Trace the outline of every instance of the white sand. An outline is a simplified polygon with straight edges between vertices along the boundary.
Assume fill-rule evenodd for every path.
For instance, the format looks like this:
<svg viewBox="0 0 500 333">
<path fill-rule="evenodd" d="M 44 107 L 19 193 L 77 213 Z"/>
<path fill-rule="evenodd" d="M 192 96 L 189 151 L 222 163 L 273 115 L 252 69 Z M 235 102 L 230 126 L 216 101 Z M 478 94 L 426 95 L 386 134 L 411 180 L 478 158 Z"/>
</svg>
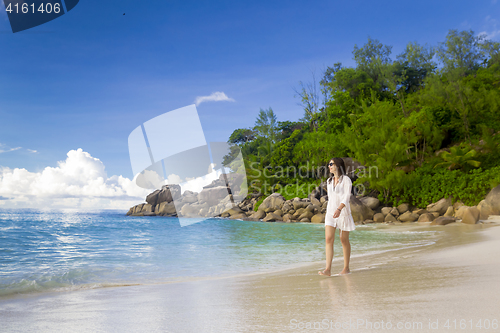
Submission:
<svg viewBox="0 0 500 333">
<path fill-rule="evenodd" d="M 500 307 L 500 229 L 496 223 L 475 225 L 414 226 L 418 228 L 441 228 L 448 235 L 432 247 L 414 248 L 359 258 L 351 260 L 351 274 L 343 276 L 323 277 L 316 275 L 324 263 L 315 263 L 304 267 L 268 274 L 157 285 L 146 285 L 27 296 L 0 301 L 0 332 L 283 332 L 306 331 L 378 332 L 384 331 L 419 332 L 441 332 L 500 331 L 491 327 L 493 319 L 499 325 Z M 336 258 L 333 271 L 342 270 L 342 261 Z M 489 329 L 476 327 L 480 320 L 482 325 L 490 325 Z"/>
</svg>

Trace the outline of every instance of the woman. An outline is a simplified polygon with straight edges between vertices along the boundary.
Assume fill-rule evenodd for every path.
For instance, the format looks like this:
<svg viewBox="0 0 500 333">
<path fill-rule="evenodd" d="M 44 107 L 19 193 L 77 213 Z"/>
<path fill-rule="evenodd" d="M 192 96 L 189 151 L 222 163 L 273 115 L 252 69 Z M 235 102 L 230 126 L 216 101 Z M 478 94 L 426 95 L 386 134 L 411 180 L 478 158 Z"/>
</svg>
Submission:
<svg viewBox="0 0 500 333">
<path fill-rule="evenodd" d="M 326 269 L 317 274 L 331 276 L 331 266 L 333 258 L 333 248 L 336 228 L 340 228 L 340 239 L 342 244 L 344 260 L 344 269 L 338 274 L 346 274 L 350 273 L 349 264 L 351 248 L 349 241 L 349 232 L 356 229 L 351 212 L 349 203 L 352 186 L 352 182 L 345 172 L 346 168 L 343 159 L 339 158 L 333 158 L 328 165 L 331 175 L 327 181 L 328 197 L 328 202 L 325 219 L 325 241 L 326 263 Z"/>
</svg>

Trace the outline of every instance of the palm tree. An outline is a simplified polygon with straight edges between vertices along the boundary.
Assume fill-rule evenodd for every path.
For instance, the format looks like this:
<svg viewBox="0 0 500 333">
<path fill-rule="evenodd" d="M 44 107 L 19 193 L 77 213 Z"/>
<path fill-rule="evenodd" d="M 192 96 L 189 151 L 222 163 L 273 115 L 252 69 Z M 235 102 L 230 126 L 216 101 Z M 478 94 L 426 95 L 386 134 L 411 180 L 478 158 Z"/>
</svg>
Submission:
<svg viewBox="0 0 500 333">
<path fill-rule="evenodd" d="M 477 151 L 467 146 L 463 148 L 458 146 L 450 147 L 450 152 L 442 151 L 437 155 L 445 161 L 435 165 L 434 168 L 439 167 L 447 167 L 449 170 L 460 169 L 464 168 L 467 164 L 476 167 L 480 166 L 481 162 L 472 159 L 477 155 Z"/>
</svg>

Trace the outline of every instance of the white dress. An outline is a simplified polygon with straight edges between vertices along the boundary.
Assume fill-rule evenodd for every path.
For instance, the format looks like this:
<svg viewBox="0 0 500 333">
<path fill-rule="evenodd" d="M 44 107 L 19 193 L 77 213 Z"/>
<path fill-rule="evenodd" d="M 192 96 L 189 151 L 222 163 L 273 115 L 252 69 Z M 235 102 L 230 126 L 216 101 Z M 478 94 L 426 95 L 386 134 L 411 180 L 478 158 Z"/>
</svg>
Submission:
<svg viewBox="0 0 500 333">
<path fill-rule="evenodd" d="M 355 226 L 351 211 L 349 202 L 351 194 L 352 182 L 348 176 L 342 175 L 338 184 L 334 186 L 335 181 L 333 178 L 329 184 L 327 180 L 328 201 L 325 219 L 325 225 L 332 226 L 344 231 L 350 231 L 355 230 Z M 344 203 L 345 207 L 341 211 L 339 218 L 333 218 L 333 215 L 341 203 Z"/>
</svg>

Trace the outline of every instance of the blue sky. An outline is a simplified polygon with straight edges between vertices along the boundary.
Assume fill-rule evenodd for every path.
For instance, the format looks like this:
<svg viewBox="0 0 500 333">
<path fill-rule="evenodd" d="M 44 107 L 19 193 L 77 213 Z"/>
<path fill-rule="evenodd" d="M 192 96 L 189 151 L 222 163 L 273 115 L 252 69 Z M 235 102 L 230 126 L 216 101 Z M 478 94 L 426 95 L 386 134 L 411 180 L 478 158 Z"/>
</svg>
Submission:
<svg viewBox="0 0 500 333">
<path fill-rule="evenodd" d="M 128 154 L 127 139 L 131 131 L 142 123 L 165 112 L 193 104 L 197 96 L 207 96 L 215 92 L 223 92 L 235 101 L 207 102 L 198 105 L 198 111 L 207 141 L 226 141 L 234 129 L 253 126 L 259 109 L 272 107 L 280 120 L 298 120 L 303 114 L 293 90 L 300 81 L 310 81 L 312 70 L 318 79 L 325 67 L 337 62 L 353 66 L 352 51 L 354 45 L 362 46 L 369 36 L 393 47 L 393 58 L 411 41 L 433 45 L 443 41 L 449 29 L 471 29 L 477 33 L 484 32 L 497 42 L 500 37 L 500 3 L 495 0 L 472 1 L 176 1 L 82 0 L 72 11 L 53 21 L 26 31 L 13 34 L 2 4 L 0 16 L 0 74 L 0 166 L 11 169 L 22 168 L 36 174 L 67 159 L 68 151 L 80 149 L 103 162 L 108 177 L 115 175 L 132 179 L 132 171 Z"/>
</svg>

